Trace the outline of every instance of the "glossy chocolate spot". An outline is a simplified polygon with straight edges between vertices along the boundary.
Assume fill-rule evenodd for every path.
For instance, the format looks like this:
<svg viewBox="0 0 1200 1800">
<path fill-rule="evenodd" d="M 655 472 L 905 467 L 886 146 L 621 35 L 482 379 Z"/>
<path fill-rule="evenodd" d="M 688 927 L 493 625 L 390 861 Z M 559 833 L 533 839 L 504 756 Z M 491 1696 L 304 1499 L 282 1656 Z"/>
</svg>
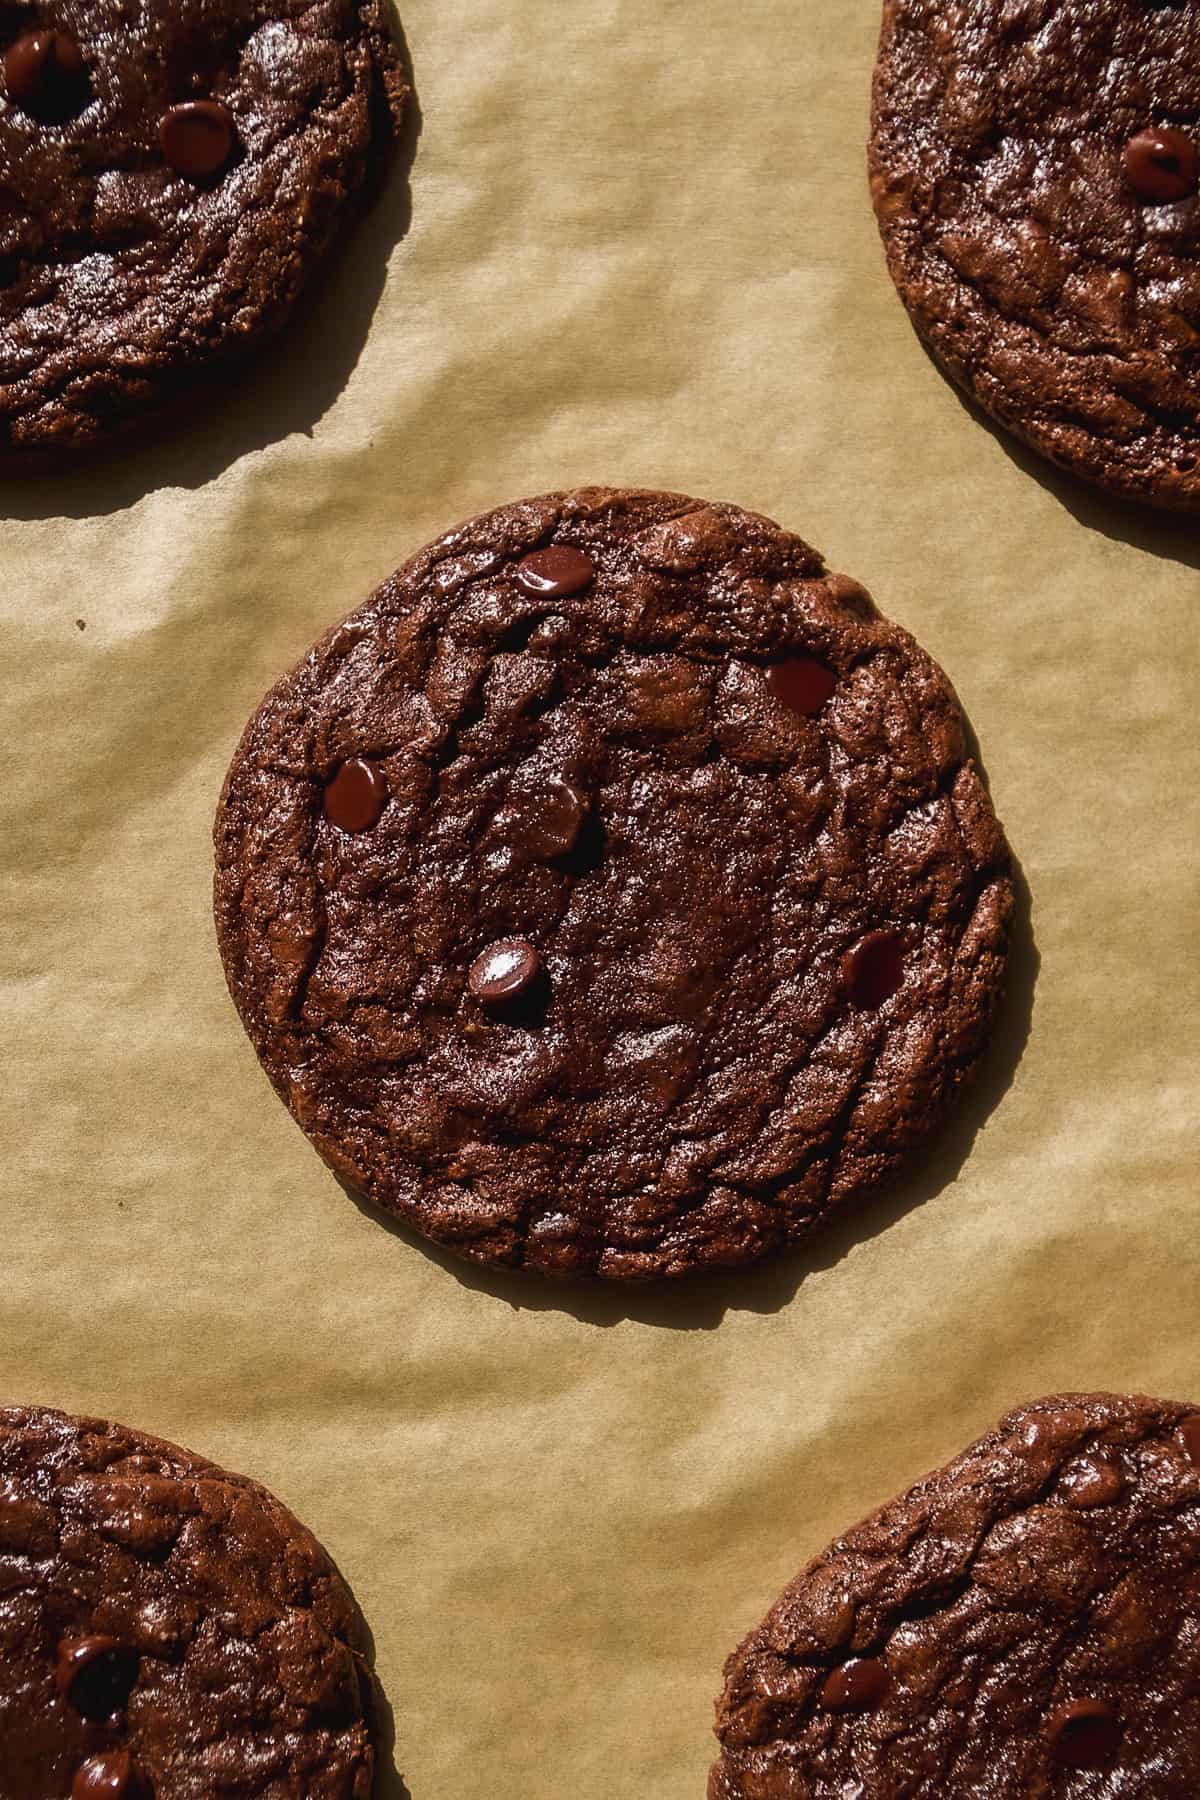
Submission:
<svg viewBox="0 0 1200 1800">
<path fill-rule="evenodd" d="M 567 855 L 576 845 L 588 808 L 587 796 L 566 780 L 552 778 L 516 801 L 513 842 L 530 856 L 543 860 Z"/>
<path fill-rule="evenodd" d="M 1176 1441 L 1195 1464 L 1200 1465 L 1200 1414 L 1193 1414 L 1182 1421 L 1176 1434 Z"/>
<path fill-rule="evenodd" d="M 1170 127 L 1155 127 L 1138 133 L 1127 142 L 1123 155 L 1123 165 L 1127 181 L 1140 198 L 1152 203 L 1165 203 L 1181 199 L 1196 191 L 1198 170 L 1196 149 L 1192 139 L 1180 130 Z"/>
<path fill-rule="evenodd" d="M 767 684 L 775 698 L 799 716 L 814 717 L 836 689 L 837 678 L 833 670 L 815 658 L 796 657 L 770 666 L 766 672 Z"/>
<path fill-rule="evenodd" d="M 821 1701 L 825 1707 L 838 1711 L 860 1711 L 873 1709 L 881 1703 L 890 1688 L 890 1677 L 884 1665 L 878 1659 L 852 1659 L 830 1673 L 821 1689 Z"/>
<path fill-rule="evenodd" d="M 541 959 L 535 947 L 527 940 L 515 938 L 494 942 L 475 960 L 469 972 L 468 983 L 471 993 L 486 1005 L 503 1005 L 526 993 L 537 980 L 541 970 Z"/>
<path fill-rule="evenodd" d="M 358 833 L 372 828 L 379 820 L 388 799 L 387 781 L 381 769 L 359 757 L 344 762 L 324 790 L 324 808 L 326 816 L 334 825 L 349 833 Z"/>
<path fill-rule="evenodd" d="M 81 1638 L 65 1639 L 59 1644 L 55 1684 L 75 1711 L 90 1722 L 105 1723 L 124 1709 L 137 1677 L 139 1659 L 137 1653 L 124 1647 L 113 1637 L 97 1635 Z"/>
<path fill-rule="evenodd" d="M 1075 1410 L 1056 1410 L 1032 1415 L 1026 1422 L 1022 1431 L 1023 1442 L 1031 1449 L 1041 1449 L 1059 1442 L 1082 1430 L 1086 1423 L 1085 1415 Z"/>
<path fill-rule="evenodd" d="M 1082 1700 L 1063 1705 L 1051 1718 L 1047 1727 L 1052 1756 L 1056 1762 L 1067 1767 L 1085 1769 L 1103 1768 L 1112 1760 L 1119 1748 L 1122 1735 L 1121 1723 L 1111 1708 L 1100 1701 Z"/>
<path fill-rule="evenodd" d="M 162 151 L 168 163 L 179 173 L 192 180 L 204 180 L 218 173 L 230 159 L 236 136 L 235 122 L 228 108 L 218 101 L 202 100 L 175 105 L 162 118 L 160 132 Z"/>
<path fill-rule="evenodd" d="M 131 1794 L 132 1769 L 129 1753 L 123 1750 L 114 1750 L 89 1758 L 77 1771 L 71 1788 L 71 1800 L 123 1800 Z"/>
<path fill-rule="evenodd" d="M 591 584 L 595 577 L 595 566 L 585 554 L 569 546 L 555 545 L 526 556 L 517 566 L 514 576 L 518 584 L 527 594 L 541 598 L 561 598 L 581 592 Z"/>
<path fill-rule="evenodd" d="M 889 929 L 868 933 L 842 960 L 842 974 L 844 986 L 852 1005 L 861 1010 L 877 1010 L 900 988 L 904 971 L 903 943 L 898 933 Z"/>
<path fill-rule="evenodd" d="M 1119 1462 L 1113 1456 L 1098 1451 L 1081 1458 L 1066 1471 L 1063 1478 L 1063 1492 L 1066 1503 L 1080 1510 L 1112 1504 L 1120 1498 L 1125 1488 L 1125 1478 Z"/>
<path fill-rule="evenodd" d="M 53 30 L 38 30 L 20 37 L 8 49 L 4 61 L 6 91 L 11 102 L 32 116 L 48 122 L 66 120 L 79 110 L 87 93 L 87 71 L 79 46 L 67 32 Z"/>
</svg>

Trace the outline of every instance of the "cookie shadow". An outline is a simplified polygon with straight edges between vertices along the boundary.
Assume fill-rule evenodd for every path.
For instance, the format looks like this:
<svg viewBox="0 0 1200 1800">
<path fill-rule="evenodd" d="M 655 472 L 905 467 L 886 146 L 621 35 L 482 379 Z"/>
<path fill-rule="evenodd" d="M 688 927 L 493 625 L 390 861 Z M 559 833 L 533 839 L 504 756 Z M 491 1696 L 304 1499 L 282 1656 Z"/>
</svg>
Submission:
<svg viewBox="0 0 1200 1800">
<path fill-rule="evenodd" d="M 1108 494 L 1043 456 L 988 415 L 973 397 L 961 388 L 932 356 L 930 360 L 943 381 L 961 407 L 995 440 L 1009 460 L 1053 497 L 1083 528 L 1162 558 L 1175 561 L 1193 569 L 1200 569 L 1200 536 L 1195 519 L 1187 514 L 1166 511 Z"/>
<path fill-rule="evenodd" d="M 376 1764 L 371 1800 L 412 1800 L 411 1793 L 395 1764 L 396 1731 L 394 1710 L 375 1668 L 375 1641 L 369 1625 L 354 1602 L 361 1630 L 366 1641 L 371 1672 L 368 1705 L 368 1717 L 376 1752 Z"/>
<path fill-rule="evenodd" d="M 674 1331 L 716 1330 L 728 1311 L 773 1314 L 789 1304 L 809 1273 L 834 1267 L 862 1243 L 882 1235 L 914 1209 L 943 1192 L 958 1176 L 976 1139 L 1012 1083 L 1030 1033 L 1040 958 L 1033 934 L 1031 894 L 1020 865 L 1013 859 L 1014 907 L 1006 985 L 989 1044 L 971 1080 L 933 1141 L 916 1151 L 912 1166 L 876 1194 L 836 1215 L 804 1245 L 746 1270 L 643 1285 L 558 1282 L 527 1274 L 475 1267 L 422 1237 L 342 1181 L 340 1185 L 360 1210 L 444 1269 L 463 1286 L 494 1297 L 516 1311 L 564 1311 L 590 1326 L 611 1327 L 627 1320 Z"/>
<path fill-rule="evenodd" d="M 361 355 L 385 286 L 390 254 L 408 233 L 412 216 L 410 178 L 423 122 L 407 44 L 393 10 L 392 27 L 410 95 L 382 177 L 367 186 L 357 211 L 309 281 L 283 331 L 244 362 L 218 371 L 183 397 L 175 413 L 134 430 L 128 438 L 47 471 L 10 476 L 0 498 L 0 517 L 24 520 L 96 517 L 124 511 L 160 489 L 201 489 L 241 457 L 298 433 L 308 437 L 344 391 Z"/>
</svg>

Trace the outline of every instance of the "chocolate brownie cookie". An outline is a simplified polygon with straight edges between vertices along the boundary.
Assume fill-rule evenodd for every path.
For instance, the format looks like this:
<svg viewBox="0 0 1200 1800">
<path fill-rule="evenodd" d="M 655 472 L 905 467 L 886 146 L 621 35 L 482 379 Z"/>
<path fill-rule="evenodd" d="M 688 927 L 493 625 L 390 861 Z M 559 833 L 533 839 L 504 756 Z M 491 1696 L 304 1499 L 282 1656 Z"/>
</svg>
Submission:
<svg viewBox="0 0 1200 1800">
<path fill-rule="evenodd" d="M 384 0 L 138 0 L 12 0 L 0 6 L 0 454 L 12 463 L 91 446 L 167 401 L 280 328 L 400 116 L 406 93 L 398 55 L 386 31 Z"/>
<path fill-rule="evenodd" d="M 266 1490 L 174 1446 L 114 1424 L 38 1409 L 0 1411 L 0 1800 L 211 1800 L 218 1795 L 273 1800 L 365 1800 L 371 1791 L 373 1688 L 365 1628 L 335 1566 L 310 1534 Z"/>
<path fill-rule="evenodd" d="M 948 373 L 997 419 L 1051 459 L 1119 495 L 1172 508 L 1200 507 L 1200 6 L 1189 0 L 990 0 L 989 4 L 947 4 L 945 0 L 886 0 L 870 153 L 874 198 L 893 277 L 920 333 Z"/>
<path fill-rule="evenodd" d="M 470 1259 L 558 1274 L 653 1278 L 748 1262 L 787 1244 L 879 1180 L 930 1130 L 980 1052 L 1001 986 L 1012 897 L 1008 850 L 966 746 L 960 709 L 945 676 L 851 579 L 827 574 L 816 552 L 763 517 L 674 495 L 596 489 L 514 503 L 451 532 L 404 567 L 270 693 L 247 728 L 228 777 L 216 825 L 218 937 L 232 994 L 273 1084 L 333 1167 L 377 1203 Z"/>
<path fill-rule="evenodd" d="M 710 1779 L 709 1800 L 1026 1800 L 1030 1796 L 1099 1796 L 1163 1800 L 1195 1795 L 1200 1784 L 1200 1409 L 1166 1402 L 1093 1393 L 1044 1399 L 1005 1418 L 996 1430 L 831 1546 L 802 1573 L 728 1663 L 717 1728 L 724 1752 Z"/>
</svg>

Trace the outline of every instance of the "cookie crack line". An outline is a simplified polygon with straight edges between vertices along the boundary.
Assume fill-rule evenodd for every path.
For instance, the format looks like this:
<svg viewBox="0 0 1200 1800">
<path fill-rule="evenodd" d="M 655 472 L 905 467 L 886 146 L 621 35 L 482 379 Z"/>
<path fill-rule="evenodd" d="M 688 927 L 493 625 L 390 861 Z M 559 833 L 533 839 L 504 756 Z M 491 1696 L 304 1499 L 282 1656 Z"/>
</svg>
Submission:
<svg viewBox="0 0 1200 1800">
<path fill-rule="evenodd" d="M 232 996 L 273 1084 L 335 1170 L 379 1205 L 467 1258 L 545 1275 L 644 1280 L 742 1266 L 794 1242 L 830 1211 L 860 1200 L 931 1134 L 980 1054 L 1002 987 L 1013 898 L 1009 851 L 966 747 L 965 723 L 946 676 L 859 588 L 772 521 L 728 505 L 642 491 L 593 489 L 517 502 L 456 529 L 414 558 L 279 683 L 247 726 L 226 781 L 215 827 L 217 932 Z"/>
</svg>

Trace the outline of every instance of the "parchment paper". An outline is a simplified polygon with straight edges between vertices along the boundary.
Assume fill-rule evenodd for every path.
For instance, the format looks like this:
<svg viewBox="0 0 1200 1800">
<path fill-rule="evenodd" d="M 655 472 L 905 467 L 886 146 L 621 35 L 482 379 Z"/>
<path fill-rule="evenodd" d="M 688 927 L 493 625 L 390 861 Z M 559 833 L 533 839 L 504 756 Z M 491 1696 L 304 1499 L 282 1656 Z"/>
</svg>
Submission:
<svg viewBox="0 0 1200 1800">
<path fill-rule="evenodd" d="M 419 144 L 279 352 L 185 429 L 65 478 L 3 490 L 5 990 L 3 1396 L 118 1416 L 263 1479 L 315 1529 L 343 1566 L 372 1625 L 398 1735 L 386 1795 L 443 1800 L 702 1800 L 721 1662 L 795 1569 L 835 1532 L 963 1446 L 1011 1404 L 1056 1387 L 1106 1385 L 1200 1399 L 1194 1187 L 1198 983 L 1195 930 L 1197 530 L 1111 507 L 1014 451 L 967 411 L 925 358 L 887 279 L 868 202 L 863 153 L 879 1 L 406 0 L 405 25 L 424 118 Z M 577 1295 L 469 1275 L 356 1210 L 269 1091 L 225 993 L 210 921 L 210 822 L 224 770 L 248 711 L 318 633 L 438 530 L 505 498 L 585 481 L 665 485 L 772 513 L 862 580 L 952 674 L 977 732 L 993 793 L 1032 891 L 1003 1030 L 976 1094 L 922 1172 L 799 1262 L 688 1292 Z"/>
</svg>

